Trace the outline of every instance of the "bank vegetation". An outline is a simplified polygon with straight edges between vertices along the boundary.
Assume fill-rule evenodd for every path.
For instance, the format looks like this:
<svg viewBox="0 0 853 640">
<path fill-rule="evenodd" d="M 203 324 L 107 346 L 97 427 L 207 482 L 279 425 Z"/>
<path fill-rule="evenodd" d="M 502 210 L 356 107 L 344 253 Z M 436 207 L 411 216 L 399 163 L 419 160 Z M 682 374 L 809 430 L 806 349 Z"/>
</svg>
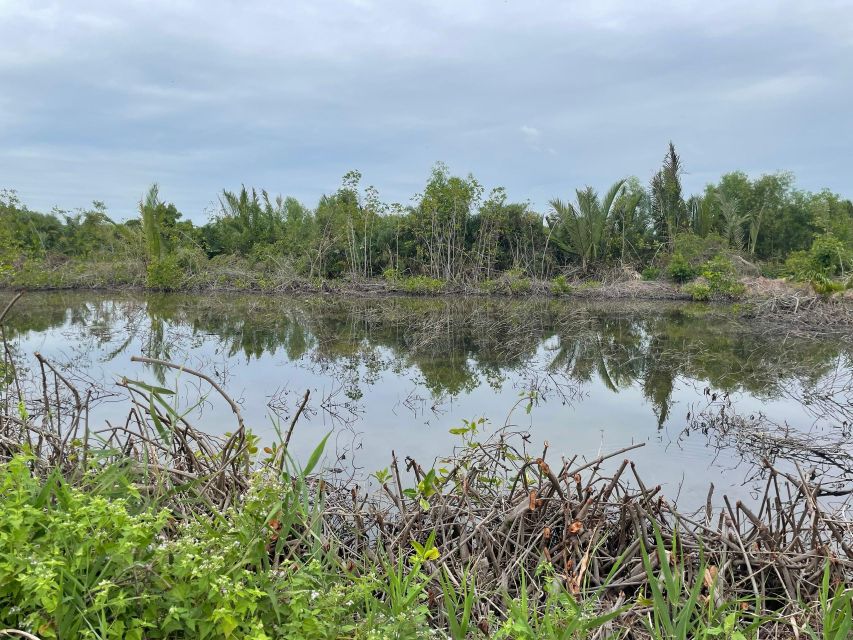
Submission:
<svg viewBox="0 0 853 640">
<path fill-rule="evenodd" d="M 431 294 L 447 293 L 585 295 L 598 291 L 642 297 L 687 297 L 695 300 L 736 299 L 762 289 L 778 288 L 783 277 L 792 290 L 825 297 L 842 295 L 848 286 L 853 249 L 853 202 L 829 191 L 812 193 L 797 189 L 792 174 L 782 173 L 751 178 L 742 172 L 730 172 L 698 194 L 685 195 L 681 181 L 685 166 L 671 143 L 659 171 L 646 183 L 634 177 L 619 180 L 600 191 L 590 186 L 554 196 L 544 211 L 535 211 L 529 203 L 512 201 L 503 187 L 487 190 L 473 175 L 457 176 L 441 162 L 433 168 L 422 191 L 405 204 L 383 202 L 376 187 L 364 186 L 360 172 L 348 172 L 335 192 L 322 196 L 313 209 L 294 199 L 251 188 L 221 192 L 206 224 L 195 225 L 153 186 L 139 199 L 138 216 L 120 223 L 110 218 L 105 204 L 97 201 L 87 210 L 41 213 L 29 210 L 12 190 L 0 194 L 0 283 L 6 287 L 41 288 L 142 287 L 160 290 L 252 290 L 273 292 L 336 289 Z"/>
</svg>

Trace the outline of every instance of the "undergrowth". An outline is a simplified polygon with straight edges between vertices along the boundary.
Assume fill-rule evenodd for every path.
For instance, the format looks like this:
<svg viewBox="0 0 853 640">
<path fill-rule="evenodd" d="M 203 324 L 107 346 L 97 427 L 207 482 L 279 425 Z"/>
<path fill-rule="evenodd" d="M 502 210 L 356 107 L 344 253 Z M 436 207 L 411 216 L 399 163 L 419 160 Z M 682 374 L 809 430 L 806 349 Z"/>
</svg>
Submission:
<svg viewBox="0 0 853 640">
<path fill-rule="evenodd" d="M 377 557 L 372 570 L 360 572 L 337 564 L 318 527 L 317 508 L 304 473 L 289 465 L 279 475 L 258 471 L 243 502 L 213 516 L 173 514 L 139 490 L 141 478 L 129 468 L 93 464 L 90 471 L 72 483 L 57 472 L 42 480 L 31 473 L 32 458 L 23 454 L 0 466 L 0 622 L 41 638 L 132 639 L 198 638 L 202 639 L 335 638 L 510 638 L 514 639 L 616 637 L 687 638 L 755 639 L 761 625 L 774 620 L 754 614 L 756 603 L 745 601 L 717 602 L 714 596 L 714 568 L 704 563 L 691 571 L 699 579 L 689 582 L 687 562 L 656 533 L 656 548 L 641 550 L 648 578 L 645 588 L 614 603 L 605 597 L 606 586 L 592 591 L 565 583 L 546 560 L 538 568 L 545 588 L 543 601 L 532 602 L 527 589 L 507 603 L 505 615 L 482 609 L 483 599 L 503 597 L 478 591 L 475 567 L 460 581 L 440 569 L 442 550 L 434 545 L 434 535 L 421 543 L 414 541 L 409 558 Z M 810 638 L 849 638 L 853 592 L 830 587 L 827 571 L 821 593 L 818 623 L 803 630 Z M 285 540 L 299 548 L 290 560 L 278 561 Z M 317 451 L 308 465 L 316 464 Z"/>
</svg>

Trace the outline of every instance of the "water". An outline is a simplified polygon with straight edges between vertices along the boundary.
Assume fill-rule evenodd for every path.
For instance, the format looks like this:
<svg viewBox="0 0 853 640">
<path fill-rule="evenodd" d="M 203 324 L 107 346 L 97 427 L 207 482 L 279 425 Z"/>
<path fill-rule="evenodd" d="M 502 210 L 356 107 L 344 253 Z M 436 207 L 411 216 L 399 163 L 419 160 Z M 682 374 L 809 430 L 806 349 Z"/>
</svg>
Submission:
<svg viewBox="0 0 853 640">
<path fill-rule="evenodd" d="M 448 433 L 465 419 L 488 418 L 482 437 L 505 425 L 530 432 L 535 451 L 547 440 L 552 455 L 592 457 L 638 442 L 646 446 L 629 454 L 648 484 L 662 484 L 666 494 L 690 505 L 703 503 L 710 482 L 737 498 L 752 492 L 754 467 L 742 460 L 760 456 L 741 443 L 685 427 L 710 401 L 728 396 L 740 415 L 763 415 L 798 432 L 816 429 L 832 435 L 850 407 L 850 344 L 845 336 L 810 338 L 754 328 L 725 309 L 678 304 L 616 302 L 605 305 L 553 300 L 351 298 L 330 296 L 268 297 L 245 295 L 153 295 L 79 292 L 27 294 L 7 321 L 7 336 L 26 363 L 36 350 L 58 364 L 83 386 L 95 385 L 99 390 L 91 422 L 122 419 L 124 394 L 111 383 L 124 376 L 179 389 L 179 400 L 187 405 L 206 387 L 189 375 L 131 362 L 131 356 L 143 354 L 207 371 L 239 400 L 247 425 L 265 441 L 274 439 L 276 418 L 285 428 L 307 389 L 311 399 L 293 437 L 294 452 L 304 456 L 329 430 L 333 433 L 324 463 L 339 473 L 364 477 L 388 464 L 392 449 L 429 467 L 436 456 L 447 455 L 460 438 Z M 196 425 L 212 433 L 232 431 L 236 421 L 226 405 L 213 394 L 191 416 Z"/>
</svg>

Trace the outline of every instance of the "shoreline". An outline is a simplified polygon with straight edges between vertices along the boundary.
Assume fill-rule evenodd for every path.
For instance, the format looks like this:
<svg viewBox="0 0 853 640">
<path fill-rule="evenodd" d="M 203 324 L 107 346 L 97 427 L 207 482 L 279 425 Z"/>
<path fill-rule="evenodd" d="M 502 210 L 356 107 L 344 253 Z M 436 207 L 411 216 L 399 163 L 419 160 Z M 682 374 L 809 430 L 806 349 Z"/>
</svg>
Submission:
<svg viewBox="0 0 853 640">
<path fill-rule="evenodd" d="M 745 277 L 738 280 L 743 286 L 743 293 L 737 296 L 715 296 L 708 300 L 695 300 L 686 286 L 666 281 L 650 281 L 633 278 L 625 278 L 608 281 L 585 280 L 567 281 L 560 291 L 554 291 L 553 281 L 525 280 L 526 285 L 522 290 L 505 280 L 487 290 L 481 284 L 439 282 L 441 287 L 413 288 L 406 280 L 390 281 L 379 278 L 359 281 L 341 279 L 313 282 L 302 279 L 292 279 L 273 286 L 261 287 L 248 282 L 246 286 L 224 285 L 206 283 L 202 286 L 184 286 L 168 290 L 154 289 L 137 282 L 127 283 L 98 282 L 90 284 L 74 282 L 58 285 L 26 287 L 0 283 L 0 291 L 10 294 L 22 291 L 29 293 L 74 292 L 194 295 L 247 295 L 268 298 L 279 296 L 340 296 L 364 299 L 402 298 L 443 300 L 457 298 L 468 298 L 486 300 L 554 300 L 586 302 L 626 302 L 647 303 L 664 302 L 693 305 L 713 311 L 732 307 L 741 319 L 766 325 L 801 329 L 809 332 L 836 331 L 853 327 L 853 296 L 845 292 L 829 295 L 818 295 L 807 287 L 782 280 L 759 277 Z"/>
</svg>

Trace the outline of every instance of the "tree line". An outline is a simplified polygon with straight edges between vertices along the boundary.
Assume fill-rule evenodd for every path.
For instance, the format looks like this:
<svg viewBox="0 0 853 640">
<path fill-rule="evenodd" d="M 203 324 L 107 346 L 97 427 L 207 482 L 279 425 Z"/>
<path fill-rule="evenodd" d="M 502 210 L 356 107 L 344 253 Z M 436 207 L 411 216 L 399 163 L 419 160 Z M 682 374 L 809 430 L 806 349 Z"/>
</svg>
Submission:
<svg viewBox="0 0 853 640">
<path fill-rule="evenodd" d="M 615 265 L 630 266 L 651 276 L 680 273 L 678 264 L 699 274 L 702 264 L 720 254 L 737 254 L 762 265 L 770 275 L 786 273 L 804 279 L 844 277 L 853 253 L 853 202 L 827 190 L 815 193 L 798 189 L 790 172 L 750 177 L 741 171 L 729 172 L 697 194 L 685 195 L 682 184 L 685 167 L 671 142 L 659 170 L 646 183 L 635 177 L 620 179 L 601 193 L 592 187 L 578 188 L 572 196 L 554 197 L 540 213 L 527 202 L 511 202 L 502 186 L 487 190 L 473 175 L 455 176 L 443 162 L 434 165 L 421 193 L 415 195 L 409 205 L 383 202 L 376 187 L 364 185 L 360 172 L 348 172 L 335 192 L 323 195 L 313 209 L 295 199 L 245 187 L 236 192 L 222 190 L 214 213 L 205 225 L 192 224 L 152 186 L 139 202 L 139 217 L 121 223 L 111 219 L 103 202 L 95 202 L 87 211 L 42 213 L 29 210 L 11 190 L 0 191 L 0 262 L 8 272 L 26 261 L 71 259 L 102 260 L 118 255 L 135 256 L 146 264 L 151 283 L 168 285 L 189 261 L 220 260 L 231 255 L 253 265 L 274 265 L 306 278 L 424 277 L 444 281 L 485 282 L 510 272 L 542 280 L 569 273 L 587 276 Z"/>
</svg>

